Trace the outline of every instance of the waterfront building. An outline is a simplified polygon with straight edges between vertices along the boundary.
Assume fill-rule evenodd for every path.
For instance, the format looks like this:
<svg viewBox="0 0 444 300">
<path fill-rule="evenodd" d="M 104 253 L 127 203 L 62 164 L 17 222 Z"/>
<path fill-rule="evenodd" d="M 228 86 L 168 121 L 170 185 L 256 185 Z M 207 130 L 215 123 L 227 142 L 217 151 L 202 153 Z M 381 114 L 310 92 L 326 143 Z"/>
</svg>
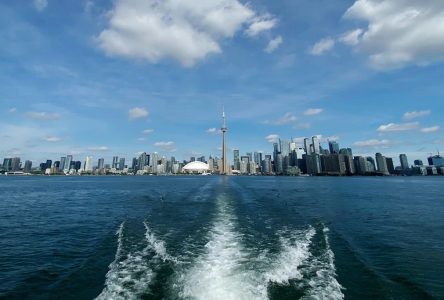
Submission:
<svg viewBox="0 0 444 300">
<path fill-rule="evenodd" d="M 158 154 L 159 153 L 155 152 L 151 154 L 151 167 L 152 173 L 157 174 L 158 158 Z"/>
<path fill-rule="evenodd" d="M 26 160 L 25 163 L 24 168 L 24 172 L 26 173 L 30 173 L 31 171 L 32 166 L 32 162 L 30 160 Z"/>
<path fill-rule="evenodd" d="M 312 139 L 313 150 L 312 152 L 316 154 L 320 154 L 320 144 L 318 136 L 313 136 Z"/>
<path fill-rule="evenodd" d="M 307 155 L 311 154 L 311 146 L 309 138 L 304 138 L 304 150 L 306 155 L 307 153 Z"/>
<path fill-rule="evenodd" d="M 367 163 L 367 170 L 369 173 L 373 173 L 376 172 L 376 165 L 375 161 L 373 157 L 366 157 Z"/>
<path fill-rule="evenodd" d="M 20 157 L 14 157 L 13 159 L 12 157 L 11 164 L 11 170 L 14 171 L 19 171 L 21 168 L 21 161 Z"/>
<path fill-rule="evenodd" d="M 76 172 L 78 172 L 81 168 L 81 162 L 79 161 L 74 161 L 72 164 L 72 168 L 70 169 L 72 169 Z M 92 157 L 91 159 L 91 166 L 92 164 Z"/>
<path fill-rule="evenodd" d="M 406 170 L 410 168 L 409 167 L 407 156 L 406 154 L 400 154 L 399 157 L 402 170 Z"/>
<path fill-rule="evenodd" d="M 119 159 L 119 157 L 117 156 L 113 156 L 112 163 L 112 169 L 118 169 Z"/>
<path fill-rule="evenodd" d="M 99 170 L 103 170 L 104 168 L 104 158 L 100 158 L 98 161 L 98 168 Z"/>
<path fill-rule="evenodd" d="M 383 157 L 381 153 L 376 153 L 376 160 L 378 171 L 384 175 L 389 175 L 386 162 L 384 155 Z"/>
<path fill-rule="evenodd" d="M 10 171 L 12 167 L 12 158 L 4 158 L 3 165 L 3 169 L 6 171 Z"/>
<path fill-rule="evenodd" d="M 438 155 L 428 157 L 428 160 L 429 166 L 433 166 L 438 167 L 444 166 L 444 158 L 438 154 Z"/>
<path fill-rule="evenodd" d="M 69 172 L 73 165 L 73 157 L 72 155 L 68 155 L 67 154 L 65 163 L 64 167 L 64 171 L 65 173 L 69 173 Z"/>
<path fill-rule="evenodd" d="M 360 175 L 364 175 L 368 173 L 369 172 L 367 166 L 368 161 L 367 161 L 365 157 L 359 156 L 355 156 L 354 159 L 354 164 L 356 169 L 356 173 Z"/>
<path fill-rule="evenodd" d="M 434 175 L 438 175 L 437 167 L 432 165 L 433 166 L 428 166 L 426 167 L 427 173 L 427 175 L 434 176 Z"/>
<path fill-rule="evenodd" d="M 417 166 L 423 166 L 423 161 L 421 160 L 414 160 L 414 165 Z"/>
<path fill-rule="evenodd" d="M 121 172 L 122 171 L 125 169 L 125 158 L 120 158 L 118 168 Z"/>
<path fill-rule="evenodd" d="M 276 175 L 282 175 L 284 171 L 283 170 L 283 157 L 281 153 L 277 153 L 276 158 L 274 162 L 275 171 Z"/>
<path fill-rule="evenodd" d="M 395 169 L 393 161 L 393 159 L 388 157 L 385 157 L 387 168 L 389 174 L 395 174 Z"/>
<path fill-rule="evenodd" d="M 346 169 L 346 174 L 351 175 L 355 174 L 356 172 L 356 170 L 355 165 L 353 160 L 353 156 L 349 155 L 344 155 L 344 161 Z"/>
<path fill-rule="evenodd" d="M 214 160 L 211 155 L 208 160 L 209 171 L 212 172 L 214 171 Z"/>
<path fill-rule="evenodd" d="M 205 163 L 200 161 L 194 161 L 185 165 L 182 169 L 183 172 L 189 174 L 204 174 L 208 173 L 210 169 L 209 168 L 208 164 Z"/>
<path fill-rule="evenodd" d="M 322 170 L 324 174 L 331 175 L 345 175 L 346 173 L 346 166 L 345 162 L 344 155 L 340 154 L 330 154 L 328 155 L 323 155 L 319 158 L 321 158 Z"/>
<path fill-rule="evenodd" d="M 93 170 L 93 157 L 91 156 L 86 156 L 84 166 L 84 171 L 87 172 L 92 172 Z"/>
<path fill-rule="evenodd" d="M 47 160 L 46 163 L 46 168 L 51 168 L 52 166 L 52 160 Z"/>
<path fill-rule="evenodd" d="M 150 164 L 150 154 L 149 156 L 146 152 L 142 152 L 144 153 L 141 153 L 137 162 L 138 163 L 137 170 L 144 170 L 146 166 L 149 166 Z"/>
<path fill-rule="evenodd" d="M 339 154 L 341 154 L 346 155 L 353 156 L 353 153 L 351 148 L 343 148 L 339 150 Z"/>
<path fill-rule="evenodd" d="M 335 141 L 328 141 L 329 145 L 329 150 L 331 154 L 339 154 L 339 144 Z"/>
<path fill-rule="evenodd" d="M 248 167 L 249 161 L 248 157 L 244 156 L 242 156 L 241 159 L 240 164 L 240 168 L 239 170 L 241 174 L 248 174 Z"/>
<path fill-rule="evenodd" d="M 61 157 L 60 160 L 60 165 L 59 169 L 63 171 L 65 169 L 66 157 Z"/>
</svg>

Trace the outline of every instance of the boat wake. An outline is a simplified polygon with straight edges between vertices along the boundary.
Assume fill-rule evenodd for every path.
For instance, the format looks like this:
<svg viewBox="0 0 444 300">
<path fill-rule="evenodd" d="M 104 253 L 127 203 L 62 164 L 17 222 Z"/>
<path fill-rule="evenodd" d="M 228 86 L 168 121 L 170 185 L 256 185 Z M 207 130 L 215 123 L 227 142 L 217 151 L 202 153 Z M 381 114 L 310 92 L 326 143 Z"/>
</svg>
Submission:
<svg viewBox="0 0 444 300">
<path fill-rule="evenodd" d="M 125 223 L 121 224 L 117 233 L 118 244 L 114 261 L 110 264 L 105 283 L 105 287 L 97 299 L 138 299 L 148 295 L 153 296 L 149 289 L 157 274 L 167 263 L 171 268 L 173 277 L 162 284 L 169 284 L 168 292 L 171 298 L 198 299 L 267 299 L 276 297 L 269 290 L 276 287 L 297 298 L 308 299 L 344 299 L 343 288 L 338 281 L 334 261 L 334 254 L 330 247 L 328 236 L 329 230 L 326 226 L 309 227 L 297 230 L 284 229 L 275 233 L 280 247 L 273 252 L 263 248 L 261 244 L 248 247 L 243 236 L 238 229 L 239 224 L 230 199 L 222 193 L 216 200 L 217 209 L 213 223 L 207 229 L 207 241 L 205 245 L 192 247 L 192 240 L 184 241 L 194 253 L 188 252 L 186 244 L 179 259 L 169 254 L 164 241 L 157 237 L 145 221 L 145 247 L 141 250 L 136 250 L 126 246 L 125 239 Z"/>
<path fill-rule="evenodd" d="M 218 211 L 213 225 L 208 231 L 208 241 L 203 251 L 187 270 L 183 270 L 177 277 L 177 286 L 181 286 L 179 293 L 180 298 L 191 299 L 269 299 L 269 285 L 272 284 L 291 289 L 297 289 L 304 299 L 343 299 L 342 288 L 337 279 L 333 253 L 328 242 L 328 228 L 317 230 L 311 226 L 302 230 L 285 230 L 277 233 L 280 243 L 280 252 L 271 255 L 266 249 L 249 249 L 244 244 L 242 235 L 236 229 L 238 224 L 229 199 L 222 195 L 217 198 Z M 317 253 L 313 250 L 315 237 L 323 240 L 322 250 Z"/>
<path fill-rule="evenodd" d="M 137 250 L 131 247 L 130 242 L 126 243 L 124 234 L 125 228 L 125 221 L 120 226 L 116 233 L 117 237 L 117 248 L 114 261 L 110 264 L 108 273 L 106 274 L 105 287 L 101 293 L 96 299 L 138 299 L 142 296 L 149 293 L 149 286 L 155 275 L 156 266 L 159 259 L 164 262 L 176 262 L 176 260 L 168 254 L 163 241 L 158 240 L 145 221 L 144 221 L 146 245 L 142 250 Z"/>
</svg>

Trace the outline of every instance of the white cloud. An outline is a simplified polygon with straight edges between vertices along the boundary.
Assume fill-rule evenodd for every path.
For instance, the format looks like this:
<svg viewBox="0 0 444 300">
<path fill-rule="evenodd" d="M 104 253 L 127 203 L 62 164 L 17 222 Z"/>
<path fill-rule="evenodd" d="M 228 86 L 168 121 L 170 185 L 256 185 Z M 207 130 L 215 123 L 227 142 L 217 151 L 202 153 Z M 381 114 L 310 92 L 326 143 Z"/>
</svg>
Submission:
<svg viewBox="0 0 444 300">
<path fill-rule="evenodd" d="M 311 109 L 307 109 L 304 113 L 304 115 L 308 116 L 317 115 L 323 112 L 323 109 L 319 108 L 309 108 Z"/>
<path fill-rule="evenodd" d="M 384 125 L 379 126 L 377 130 L 377 131 L 382 133 L 389 132 L 409 131 L 418 129 L 419 127 L 419 123 L 417 122 L 413 122 L 411 123 L 403 123 L 401 124 L 391 123 Z"/>
<path fill-rule="evenodd" d="M 61 138 L 60 137 L 52 136 L 47 136 L 49 137 L 45 137 L 44 140 L 48 142 L 57 142 L 61 141 Z"/>
<path fill-rule="evenodd" d="M 404 119 L 406 120 L 410 120 L 422 117 L 427 116 L 431 114 L 431 110 L 421 110 L 423 111 L 418 111 L 406 112 L 404 115 Z"/>
<path fill-rule="evenodd" d="M 324 141 L 326 142 L 331 141 L 339 141 L 340 139 L 340 137 L 336 135 L 332 136 L 325 137 Z"/>
<path fill-rule="evenodd" d="M 310 54 L 313 55 L 318 56 L 322 55 L 327 52 L 333 49 L 334 45 L 335 45 L 335 41 L 333 38 L 329 37 L 325 38 L 324 38 L 317 42 L 309 51 Z"/>
<path fill-rule="evenodd" d="M 269 41 L 268 45 L 267 46 L 264 50 L 265 52 L 270 53 L 274 52 L 282 43 L 283 42 L 283 38 L 281 36 L 277 36 L 277 37 Z"/>
<path fill-rule="evenodd" d="M 100 152 L 106 152 L 110 150 L 109 147 L 105 146 L 96 146 L 88 148 L 89 151 Z"/>
<path fill-rule="evenodd" d="M 12 108 L 11 108 L 7 111 L 10 113 L 14 113 L 18 110 L 14 107 Z"/>
<path fill-rule="evenodd" d="M 187 67 L 191 67 L 198 61 L 203 59 L 209 55 L 222 52 L 219 42 L 224 39 L 230 38 L 247 26 L 246 35 L 254 36 L 265 30 L 271 29 L 276 21 L 266 16 L 262 17 L 257 15 L 250 5 L 246 5 L 237 0 L 188 1 L 178 0 L 116 0 L 113 8 L 109 13 L 110 18 L 108 28 L 101 32 L 97 39 L 99 46 L 108 56 L 119 56 L 156 63 L 165 59 L 172 59 Z"/>
<path fill-rule="evenodd" d="M 146 129 L 141 132 L 144 134 L 149 134 L 155 131 L 152 129 Z"/>
<path fill-rule="evenodd" d="M 355 46 L 359 44 L 363 31 L 362 29 L 358 28 L 359 29 L 352 30 L 344 33 L 340 36 L 338 40 L 343 43 L 349 46 Z"/>
<path fill-rule="evenodd" d="M 437 132 L 440 128 L 440 126 L 433 126 L 431 127 L 423 128 L 422 127 L 421 132 L 426 133 L 430 133 Z"/>
<path fill-rule="evenodd" d="M 273 18 L 269 18 L 268 16 L 263 16 L 265 17 L 259 17 L 254 20 L 250 25 L 248 29 L 245 32 L 248 36 L 253 37 L 265 31 L 271 30 L 276 25 L 277 21 L 277 20 Z"/>
<path fill-rule="evenodd" d="M 33 3 L 35 7 L 38 11 L 43 11 L 47 6 L 48 5 L 48 1 L 46 0 L 34 0 Z"/>
<path fill-rule="evenodd" d="M 275 134 L 271 134 L 267 136 L 264 138 L 268 141 L 267 142 L 271 143 L 275 143 L 279 141 L 279 135 Z"/>
<path fill-rule="evenodd" d="M 148 117 L 149 113 L 145 108 L 136 107 L 134 108 L 129 109 L 128 113 L 129 117 L 130 120 L 134 120 L 140 118 L 144 118 Z"/>
<path fill-rule="evenodd" d="M 306 122 L 305 123 L 303 122 L 301 123 L 299 123 L 294 126 L 295 129 L 304 129 L 306 130 L 311 128 L 311 124 Z"/>
<path fill-rule="evenodd" d="M 283 116 L 276 120 L 270 121 L 268 120 L 263 123 L 265 124 L 280 125 L 284 125 L 288 124 L 293 123 L 298 120 L 296 116 L 293 113 L 289 112 L 288 112 L 283 115 Z"/>
<path fill-rule="evenodd" d="M 361 33 L 357 43 L 353 46 L 358 52 L 368 55 L 370 64 L 377 69 L 392 69 L 399 68 L 409 65 L 427 65 L 431 63 L 444 60 L 444 1 L 438 0 L 388 0 L 384 1 L 376 0 L 356 0 L 343 17 L 368 23 L 368 27 Z"/>
<path fill-rule="evenodd" d="M 176 147 L 175 142 L 169 141 L 159 141 L 161 142 L 157 142 L 153 145 L 156 147 L 158 147 L 164 150 L 165 151 L 171 152 L 175 152 L 176 151 Z"/>
<path fill-rule="evenodd" d="M 390 145 L 392 143 L 388 140 L 384 139 L 383 140 L 371 139 L 372 140 L 360 141 L 353 143 L 353 146 L 359 148 L 369 148 L 386 147 Z"/>
<path fill-rule="evenodd" d="M 137 141 L 142 142 L 146 141 L 146 138 L 142 137 L 141 137 L 137 139 Z"/>
<path fill-rule="evenodd" d="M 35 120 L 48 121 L 58 120 L 61 119 L 61 115 L 57 113 L 39 112 L 28 112 L 27 115 L 30 118 Z"/>
<path fill-rule="evenodd" d="M 216 135 L 220 133 L 220 132 L 221 131 L 216 128 L 210 128 L 206 130 L 206 133 L 213 135 Z"/>
<path fill-rule="evenodd" d="M 92 10 L 94 6 L 94 2 L 90 0 L 87 0 L 84 5 L 84 12 L 87 14 L 89 14 Z"/>
</svg>

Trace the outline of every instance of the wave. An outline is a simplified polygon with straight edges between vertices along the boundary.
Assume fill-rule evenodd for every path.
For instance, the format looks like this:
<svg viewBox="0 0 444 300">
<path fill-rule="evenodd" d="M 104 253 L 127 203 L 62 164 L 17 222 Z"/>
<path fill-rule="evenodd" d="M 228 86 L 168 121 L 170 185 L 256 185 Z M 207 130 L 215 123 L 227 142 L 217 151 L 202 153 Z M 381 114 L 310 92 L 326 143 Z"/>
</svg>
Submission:
<svg viewBox="0 0 444 300">
<path fill-rule="evenodd" d="M 143 222 L 146 231 L 145 232 L 145 237 L 147 241 L 150 248 L 155 252 L 156 256 L 160 258 L 163 262 L 167 262 L 167 261 L 175 263 L 179 263 L 179 261 L 174 257 L 168 254 L 165 246 L 165 242 L 161 240 L 157 239 L 157 238 L 146 222 Z"/>
<path fill-rule="evenodd" d="M 153 277 L 154 273 L 149 265 L 148 253 L 149 248 L 147 247 L 140 251 L 131 251 L 125 254 L 123 245 L 124 235 L 124 227 L 125 223 L 123 222 L 120 226 L 116 234 L 118 237 L 118 245 L 114 261 L 109 266 L 109 270 L 106 275 L 105 287 L 101 293 L 96 299 L 137 299 L 143 294 L 147 292 L 147 288 Z"/>
<path fill-rule="evenodd" d="M 307 262 L 307 261 L 311 255 L 309 248 L 312 238 L 316 233 L 315 228 L 311 227 L 307 230 L 304 230 L 293 232 L 293 236 L 289 238 L 280 237 L 281 247 L 282 249 L 278 256 L 274 261 L 270 261 L 272 268 L 265 275 L 265 280 L 268 282 L 273 282 L 279 284 L 289 284 L 289 281 L 293 279 L 301 280 L 304 276 L 301 272 L 301 265 Z"/>
<path fill-rule="evenodd" d="M 306 296 L 301 299 L 344 299 L 343 288 L 338 281 L 334 261 L 334 254 L 330 246 L 328 234 L 329 229 L 325 226 L 322 231 L 323 231 L 325 246 L 321 255 L 316 257 L 311 258 L 308 269 L 309 273 L 314 274 L 314 276 L 307 277 L 308 284 L 309 288 Z"/>
</svg>

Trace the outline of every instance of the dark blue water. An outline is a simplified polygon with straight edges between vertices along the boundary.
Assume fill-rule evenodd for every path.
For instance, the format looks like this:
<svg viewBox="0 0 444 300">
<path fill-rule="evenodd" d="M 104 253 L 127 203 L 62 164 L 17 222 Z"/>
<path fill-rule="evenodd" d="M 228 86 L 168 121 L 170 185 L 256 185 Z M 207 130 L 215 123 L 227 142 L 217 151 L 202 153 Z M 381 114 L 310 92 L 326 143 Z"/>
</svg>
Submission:
<svg viewBox="0 0 444 300">
<path fill-rule="evenodd" d="M 225 177 L 201 176 L 191 177 L 0 177 L 0 298 L 13 299 L 179 299 L 444 299 L 444 182 L 442 178 L 331 178 Z"/>
</svg>

